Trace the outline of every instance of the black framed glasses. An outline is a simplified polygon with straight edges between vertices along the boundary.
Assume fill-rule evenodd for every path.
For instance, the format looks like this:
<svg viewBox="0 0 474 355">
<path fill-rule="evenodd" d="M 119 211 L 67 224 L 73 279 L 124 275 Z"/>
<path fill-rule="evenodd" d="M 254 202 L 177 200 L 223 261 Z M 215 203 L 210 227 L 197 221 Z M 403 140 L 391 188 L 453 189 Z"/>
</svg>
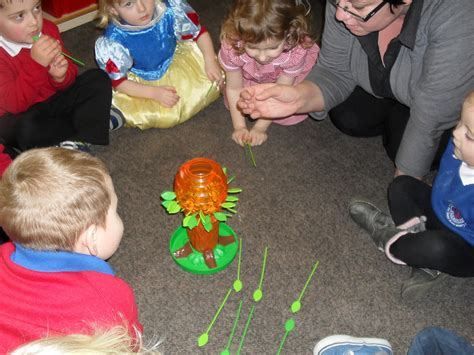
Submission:
<svg viewBox="0 0 474 355">
<path fill-rule="evenodd" d="M 369 21 L 372 17 L 384 7 L 388 0 L 384 0 L 377 6 L 365 16 L 361 16 L 349 10 L 348 10 L 347 6 L 339 6 L 340 0 L 328 0 L 331 4 L 337 8 L 341 9 L 352 16 L 357 20 L 365 23 L 365 22 Z"/>
</svg>

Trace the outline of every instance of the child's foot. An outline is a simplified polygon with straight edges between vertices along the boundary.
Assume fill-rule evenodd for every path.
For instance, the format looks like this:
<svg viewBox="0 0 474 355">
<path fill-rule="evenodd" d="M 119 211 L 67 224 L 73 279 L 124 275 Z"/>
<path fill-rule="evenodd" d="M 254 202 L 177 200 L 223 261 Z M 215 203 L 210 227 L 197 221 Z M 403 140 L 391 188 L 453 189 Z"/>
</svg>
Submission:
<svg viewBox="0 0 474 355">
<path fill-rule="evenodd" d="M 346 335 L 332 335 L 321 340 L 317 343 L 314 349 L 314 355 L 343 355 L 347 354 L 360 355 L 393 355 L 392 349 L 390 344 L 386 339 L 372 338 L 359 338 Z"/>
<path fill-rule="evenodd" d="M 109 131 L 111 132 L 117 130 L 122 127 L 124 126 L 125 120 L 125 119 L 121 111 L 117 108 L 112 106 L 110 110 Z"/>
<path fill-rule="evenodd" d="M 423 268 L 412 268 L 410 276 L 407 280 L 403 282 L 401 289 L 401 295 L 403 299 L 416 300 L 422 299 L 423 297 L 427 297 L 432 288 L 441 281 L 446 278 L 447 275 L 440 272 L 440 271 Z"/>
<path fill-rule="evenodd" d="M 60 143 L 59 143 L 58 147 L 64 148 L 66 149 L 75 150 L 87 153 L 91 153 L 91 145 L 88 143 L 76 141 L 64 141 Z"/>
</svg>

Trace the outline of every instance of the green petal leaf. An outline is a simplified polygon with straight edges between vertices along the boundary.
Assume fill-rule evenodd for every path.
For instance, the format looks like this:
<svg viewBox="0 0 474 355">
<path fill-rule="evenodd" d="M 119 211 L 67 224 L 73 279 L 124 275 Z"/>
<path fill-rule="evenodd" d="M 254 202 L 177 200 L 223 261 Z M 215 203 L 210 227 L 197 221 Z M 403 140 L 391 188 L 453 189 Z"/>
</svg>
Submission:
<svg viewBox="0 0 474 355">
<path fill-rule="evenodd" d="M 225 202 L 221 204 L 221 208 L 222 207 L 226 209 L 232 208 L 236 206 L 236 204 L 232 202 Z"/>
<path fill-rule="evenodd" d="M 168 213 L 173 214 L 175 214 L 181 211 L 181 208 L 179 204 L 175 201 L 169 201 L 171 202 L 169 206 L 167 208 Z"/>
<path fill-rule="evenodd" d="M 240 188 L 230 188 L 232 189 L 228 189 L 228 193 L 239 193 L 243 190 Z"/>
<path fill-rule="evenodd" d="M 167 201 L 174 200 L 176 198 L 176 194 L 174 192 L 170 191 L 166 191 L 162 193 L 161 196 L 162 199 Z"/>
<path fill-rule="evenodd" d="M 236 213 L 238 212 L 234 209 L 230 208 L 228 208 L 224 207 L 225 209 L 235 214 Z"/>
<path fill-rule="evenodd" d="M 211 224 L 209 220 L 209 223 L 204 223 L 206 222 L 202 221 L 204 229 L 208 232 L 210 232 L 212 229 L 212 222 Z"/>
<path fill-rule="evenodd" d="M 227 177 L 227 168 L 226 167 L 222 167 L 223 172 Z"/>
<path fill-rule="evenodd" d="M 227 183 L 228 184 L 230 184 L 235 178 L 235 176 L 232 176 L 228 178 Z"/>
<path fill-rule="evenodd" d="M 217 220 L 221 222 L 224 222 L 228 219 L 227 218 L 226 214 L 225 214 L 221 212 L 216 212 L 215 211 L 214 216 L 216 219 Z"/>
<path fill-rule="evenodd" d="M 174 201 L 164 201 L 160 204 L 166 209 L 168 209 L 168 206 Z"/>
<path fill-rule="evenodd" d="M 234 196 L 227 196 L 226 200 L 224 201 L 231 202 L 236 202 L 240 199 L 238 197 Z"/>
</svg>

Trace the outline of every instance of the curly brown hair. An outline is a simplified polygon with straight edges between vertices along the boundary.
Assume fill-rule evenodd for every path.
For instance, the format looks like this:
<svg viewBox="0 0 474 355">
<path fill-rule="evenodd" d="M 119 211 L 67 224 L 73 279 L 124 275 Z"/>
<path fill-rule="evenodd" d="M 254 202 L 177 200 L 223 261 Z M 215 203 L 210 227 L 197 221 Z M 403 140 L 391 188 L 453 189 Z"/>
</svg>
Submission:
<svg viewBox="0 0 474 355">
<path fill-rule="evenodd" d="M 220 39 L 230 44 L 239 55 L 244 52 L 244 43 L 259 43 L 268 40 L 286 41 L 287 51 L 299 44 L 306 48 L 312 46 L 314 42 L 314 37 L 311 33 L 308 21 L 308 10 L 303 4 L 299 4 L 294 0 L 235 0 L 228 13 L 221 27 L 221 32 Z"/>
</svg>

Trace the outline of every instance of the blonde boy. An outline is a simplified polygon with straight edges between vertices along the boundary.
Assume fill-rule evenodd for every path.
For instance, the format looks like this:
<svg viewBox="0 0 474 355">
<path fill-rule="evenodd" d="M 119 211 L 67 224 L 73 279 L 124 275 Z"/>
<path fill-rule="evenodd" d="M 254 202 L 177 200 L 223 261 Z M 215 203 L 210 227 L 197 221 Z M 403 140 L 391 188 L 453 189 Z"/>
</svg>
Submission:
<svg viewBox="0 0 474 355">
<path fill-rule="evenodd" d="M 131 334 L 135 334 L 135 330 L 142 331 L 132 289 L 122 280 L 114 276 L 113 271 L 105 261 L 117 251 L 123 232 L 123 224 L 117 212 L 117 199 L 111 178 L 104 164 L 99 160 L 85 153 L 59 148 L 33 149 L 20 155 L 5 172 L 0 183 L 0 224 L 12 241 L 0 246 L 0 336 L 0 353 L 9 352 L 23 343 L 49 335 L 93 332 L 96 326 L 105 327 L 128 324 Z"/>
</svg>

